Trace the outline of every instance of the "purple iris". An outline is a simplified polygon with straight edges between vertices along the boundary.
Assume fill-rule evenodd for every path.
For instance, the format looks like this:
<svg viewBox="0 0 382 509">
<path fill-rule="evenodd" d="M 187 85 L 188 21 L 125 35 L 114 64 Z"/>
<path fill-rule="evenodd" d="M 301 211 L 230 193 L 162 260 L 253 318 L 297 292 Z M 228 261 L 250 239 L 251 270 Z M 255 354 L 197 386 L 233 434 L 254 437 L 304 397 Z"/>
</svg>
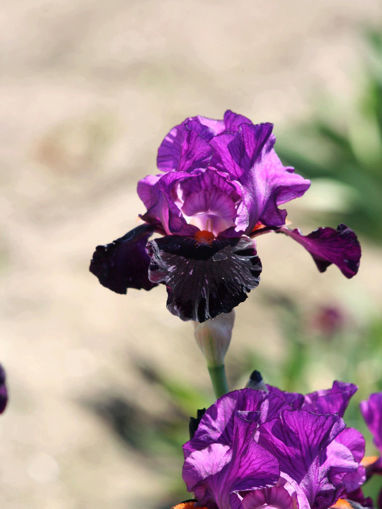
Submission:
<svg viewBox="0 0 382 509">
<path fill-rule="evenodd" d="M 184 458 L 183 477 L 189 491 L 193 492 L 199 504 L 211 509 L 244 509 L 267 508 L 284 509 L 328 509 L 340 498 L 358 490 L 365 479 L 365 469 L 360 463 L 363 457 L 365 444 L 362 435 L 356 430 L 345 426 L 342 416 L 352 395 L 356 389 L 355 385 L 335 382 L 330 390 L 305 395 L 284 392 L 269 386 L 267 391 L 258 391 L 250 388 L 227 393 L 205 412 L 191 440 L 184 445 Z"/>
<path fill-rule="evenodd" d="M 110 244 L 97 247 L 91 262 L 90 269 L 104 286 L 118 293 L 126 293 L 127 288 L 150 289 L 160 283 L 166 285 L 168 294 L 167 308 L 183 320 L 204 321 L 231 310 L 246 298 L 249 291 L 258 285 L 262 267 L 253 238 L 261 234 L 272 231 L 290 236 L 308 250 L 321 273 L 333 262 L 348 279 L 357 273 L 361 254 L 360 245 L 353 231 L 344 225 L 333 228 L 320 228 L 305 236 L 296 229 L 290 230 L 285 226 L 287 212 L 279 206 L 304 194 L 311 183 L 294 172 L 293 168 L 283 166 L 274 149 L 275 137 L 272 133 L 273 125 L 268 123 L 254 125 L 249 119 L 227 110 L 222 121 L 198 116 L 189 118 L 169 132 L 159 147 L 157 161 L 160 174 L 147 176 L 138 183 L 138 193 L 148 211 L 141 218 L 146 222 Z M 149 237 L 155 232 L 164 236 L 148 242 Z"/>
</svg>

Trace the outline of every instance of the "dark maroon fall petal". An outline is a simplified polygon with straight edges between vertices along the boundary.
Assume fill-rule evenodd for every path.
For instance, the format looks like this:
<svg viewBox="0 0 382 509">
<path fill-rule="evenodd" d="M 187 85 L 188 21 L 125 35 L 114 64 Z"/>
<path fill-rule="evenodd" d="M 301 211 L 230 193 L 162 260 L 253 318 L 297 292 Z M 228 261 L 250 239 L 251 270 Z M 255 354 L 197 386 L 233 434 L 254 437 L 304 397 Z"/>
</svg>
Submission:
<svg viewBox="0 0 382 509">
<path fill-rule="evenodd" d="M 308 250 L 315 262 L 320 272 L 324 272 L 330 264 L 335 264 L 347 278 L 351 278 L 358 272 L 361 254 L 361 250 L 359 242 L 354 232 L 344 224 L 341 224 L 335 229 L 328 227 L 318 229 L 305 236 L 301 234 L 298 229 L 290 230 L 284 227 L 279 229 L 278 232 L 286 234 L 295 240 Z"/>
<path fill-rule="evenodd" d="M 246 236 L 239 239 L 218 239 L 209 244 L 199 243 L 192 238 L 171 235 L 151 241 L 148 246 L 151 257 L 149 272 L 149 277 L 152 282 L 166 284 L 168 295 L 167 306 L 170 311 L 184 320 L 192 320 L 201 322 L 214 317 L 221 313 L 229 313 L 235 306 L 247 299 L 247 293 L 259 284 L 261 269 L 261 262 L 257 256 L 253 241 Z"/>
<path fill-rule="evenodd" d="M 109 244 L 97 246 L 92 258 L 90 265 L 90 270 L 99 280 L 102 285 L 117 293 L 126 294 L 128 288 L 142 289 L 149 290 L 157 285 L 148 279 L 148 269 L 150 260 L 146 250 L 146 246 L 148 239 L 154 231 L 154 227 L 150 225 L 144 224 L 135 228 L 127 233 L 122 237 Z"/>
<path fill-rule="evenodd" d="M 5 409 L 7 404 L 8 398 L 8 394 L 6 384 L 6 375 L 4 370 L 2 366 L 0 364 L 0 413 L 2 413 Z"/>
</svg>

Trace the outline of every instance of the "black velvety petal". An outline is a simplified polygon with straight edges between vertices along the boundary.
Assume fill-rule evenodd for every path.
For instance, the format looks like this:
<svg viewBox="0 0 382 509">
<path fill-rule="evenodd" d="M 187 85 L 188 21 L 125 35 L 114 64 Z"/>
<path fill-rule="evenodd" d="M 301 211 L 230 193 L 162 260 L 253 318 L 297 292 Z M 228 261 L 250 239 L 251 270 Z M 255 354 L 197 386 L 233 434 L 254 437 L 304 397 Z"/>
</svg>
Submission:
<svg viewBox="0 0 382 509">
<path fill-rule="evenodd" d="M 147 247 L 151 256 L 149 271 L 150 282 L 166 284 L 168 295 L 167 306 L 170 311 L 184 320 L 192 320 L 201 322 L 213 318 L 221 313 L 228 313 L 236 306 L 247 298 L 247 293 L 259 284 L 261 269 L 261 262 L 257 256 L 254 243 L 247 236 L 239 239 L 218 239 L 210 243 L 199 243 L 191 237 L 167 236 L 149 242 Z"/>
<path fill-rule="evenodd" d="M 4 411 L 7 404 L 8 398 L 8 394 L 6 386 L 6 377 L 5 372 L 2 366 L 0 364 L 0 414 Z"/>
<path fill-rule="evenodd" d="M 128 288 L 142 289 L 149 290 L 157 285 L 148 279 L 148 269 L 150 259 L 146 251 L 146 246 L 148 239 L 154 231 L 154 227 L 150 225 L 144 224 L 137 227 L 118 239 L 109 244 L 97 246 L 90 264 L 90 270 L 99 280 L 101 284 L 117 293 L 126 294 Z"/>
</svg>

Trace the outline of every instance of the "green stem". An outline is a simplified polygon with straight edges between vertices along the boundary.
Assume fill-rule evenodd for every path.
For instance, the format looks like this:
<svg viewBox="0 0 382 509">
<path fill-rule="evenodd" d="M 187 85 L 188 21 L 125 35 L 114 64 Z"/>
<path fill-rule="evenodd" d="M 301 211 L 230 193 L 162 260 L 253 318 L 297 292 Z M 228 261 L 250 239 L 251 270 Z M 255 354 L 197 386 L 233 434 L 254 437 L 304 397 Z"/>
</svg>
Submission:
<svg viewBox="0 0 382 509">
<path fill-rule="evenodd" d="M 219 366 L 208 366 L 208 370 L 214 390 L 216 397 L 218 398 L 225 394 L 229 391 L 227 382 L 226 377 L 224 364 Z"/>
</svg>

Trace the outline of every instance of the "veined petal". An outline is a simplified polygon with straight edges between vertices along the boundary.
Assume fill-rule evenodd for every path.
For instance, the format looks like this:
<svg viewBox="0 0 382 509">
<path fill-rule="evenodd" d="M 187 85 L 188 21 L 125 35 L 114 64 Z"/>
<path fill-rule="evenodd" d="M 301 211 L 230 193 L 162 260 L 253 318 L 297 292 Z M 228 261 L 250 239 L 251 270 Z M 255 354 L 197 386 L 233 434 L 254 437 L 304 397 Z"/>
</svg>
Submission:
<svg viewBox="0 0 382 509">
<path fill-rule="evenodd" d="M 228 313 L 237 305 L 245 300 L 249 291 L 259 285 L 261 269 L 261 262 L 257 256 L 254 244 L 248 237 L 242 237 L 238 239 L 217 239 L 210 243 L 199 243 L 192 238 L 173 235 L 154 240 L 148 244 L 151 260 L 149 270 L 149 277 L 152 282 L 166 284 L 168 295 L 167 306 L 170 311 L 184 320 L 192 320 L 201 322 L 214 317 L 221 313 Z"/>
<path fill-rule="evenodd" d="M 148 269 L 150 260 L 146 250 L 146 246 L 148 239 L 154 231 L 154 226 L 143 224 L 130 231 L 122 237 L 109 244 L 96 246 L 90 265 L 90 270 L 99 280 L 101 284 L 117 293 L 124 294 L 127 292 L 127 288 L 132 288 L 149 290 L 157 285 L 148 279 Z"/>
<path fill-rule="evenodd" d="M 158 149 L 157 162 L 158 168 L 163 171 L 169 171 L 173 170 L 184 171 L 191 170 L 198 167 L 203 167 L 207 162 L 211 156 L 212 151 L 208 141 L 214 134 L 214 127 L 216 130 L 216 120 L 214 123 L 208 122 L 208 125 L 203 124 L 203 117 L 194 117 L 187 119 L 182 123 L 174 127 L 166 136 Z"/>
<path fill-rule="evenodd" d="M 257 424 L 256 420 L 247 420 L 239 413 L 234 415 L 232 445 L 224 445 L 220 443 L 214 443 L 201 450 L 195 450 L 186 457 L 183 469 L 183 477 L 189 491 L 194 491 L 199 502 L 206 505 L 215 503 L 219 509 L 231 509 L 230 500 L 232 493 L 270 486 L 275 484 L 279 477 L 279 469 L 277 460 L 268 452 L 256 443 L 254 439 L 254 432 Z"/>
<path fill-rule="evenodd" d="M 238 412 L 246 414 L 248 419 L 258 422 L 260 417 L 260 412 L 261 404 L 266 396 L 265 392 L 248 389 L 243 389 L 228 393 L 217 400 L 215 404 L 208 408 L 204 413 L 199 422 L 192 439 L 183 446 L 184 455 L 187 457 L 191 451 L 202 449 L 213 443 L 218 442 L 227 445 L 231 445 L 233 441 L 235 416 Z"/>
<path fill-rule="evenodd" d="M 240 509 L 264 509 L 268 508 L 273 509 L 303 509 L 298 502 L 296 493 L 291 494 L 282 486 L 275 486 L 273 487 L 252 491 L 244 496 Z M 307 503 L 306 508 L 311 507 Z"/>
<path fill-rule="evenodd" d="M 344 414 L 351 398 L 357 390 L 357 386 L 353 384 L 338 381 L 334 381 L 332 387 L 333 388 L 313 392 L 309 394 L 305 395 L 304 403 L 302 409 L 316 413 L 327 414 L 336 414 L 343 418 Z"/>
<path fill-rule="evenodd" d="M 279 418 L 264 424 L 260 429 L 259 442 L 263 447 L 275 455 L 279 461 L 281 471 L 294 480 L 304 492 L 313 507 L 328 507 L 337 499 L 329 500 L 335 496 L 337 491 L 335 487 L 331 485 L 327 476 L 329 465 L 322 466 L 325 460 L 325 451 L 328 446 L 345 427 L 343 420 L 335 415 L 317 415 L 302 410 L 294 411 L 284 410 Z M 318 496 L 328 497 L 329 503 L 325 505 L 314 505 Z M 339 466 L 335 462 L 329 466 Z"/>
<path fill-rule="evenodd" d="M 290 230 L 284 227 L 280 228 L 277 232 L 283 233 L 289 236 L 306 248 L 313 258 L 320 272 L 324 272 L 330 264 L 335 264 L 347 278 L 353 277 L 358 271 L 361 254 L 361 249 L 357 238 L 354 232 L 344 224 L 340 224 L 336 230 L 330 227 L 320 228 L 305 236 L 301 234 L 298 229 Z"/>
</svg>

